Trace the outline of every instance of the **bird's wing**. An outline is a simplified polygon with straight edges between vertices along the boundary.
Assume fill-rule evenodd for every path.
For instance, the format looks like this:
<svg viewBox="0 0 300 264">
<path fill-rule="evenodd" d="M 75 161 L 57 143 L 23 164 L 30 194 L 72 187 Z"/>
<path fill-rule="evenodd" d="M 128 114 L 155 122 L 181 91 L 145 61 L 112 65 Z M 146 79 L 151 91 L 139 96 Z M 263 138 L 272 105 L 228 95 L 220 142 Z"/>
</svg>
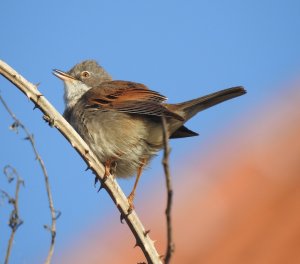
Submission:
<svg viewBox="0 0 300 264">
<path fill-rule="evenodd" d="M 173 112 L 163 105 L 163 103 L 167 98 L 157 92 L 148 89 L 145 85 L 137 83 L 125 81 L 109 81 L 102 84 L 87 91 L 84 96 L 86 104 L 86 109 L 101 111 L 113 111 L 146 115 L 172 117 L 179 120 L 184 120 L 181 116 Z"/>
</svg>

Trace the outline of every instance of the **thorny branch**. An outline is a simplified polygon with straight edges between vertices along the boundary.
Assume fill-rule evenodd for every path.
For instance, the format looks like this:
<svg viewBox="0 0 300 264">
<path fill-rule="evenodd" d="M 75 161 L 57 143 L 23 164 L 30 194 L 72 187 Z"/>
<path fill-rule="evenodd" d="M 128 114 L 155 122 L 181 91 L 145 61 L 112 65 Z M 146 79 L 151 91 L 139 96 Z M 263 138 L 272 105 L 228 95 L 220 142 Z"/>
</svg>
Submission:
<svg viewBox="0 0 300 264">
<path fill-rule="evenodd" d="M 51 217 L 51 227 L 50 227 L 46 225 L 44 227 L 50 231 L 51 235 L 51 241 L 50 246 L 47 257 L 45 263 L 46 264 L 51 263 L 51 261 L 54 251 L 56 232 L 56 221 L 60 214 L 60 212 L 56 213 L 56 211 L 54 208 L 53 200 L 50 185 L 49 178 L 44 162 L 38 152 L 35 144 L 34 137 L 27 128 L 16 116 L 8 106 L 4 99 L 3 99 L 1 95 L 0 96 L 0 100 L 3 105 L 14 121 L 14 123 L 10 126 L 10 130 L 11 129 L 18 132 L 18 128 L 20 128 L 24 131 L 26 135 L 25 139 L 29 141 L 32 147 L 35 156 L 39 163 L 42 170 L 44 176 L 45 184 L 48 200 Z"/>
<path fill-rule="evenodd" d="M 108 177 L 103 182 L 104 170 L 104 166 L 99 161 L 87 145 L 73 128 L 47 100 L 38 90 L 36 86 L 29 82 L 12 68 L 4 62 L 0 60 L 0 74 L 10 81 L 34 103 L 36 107 L 40 109 L 45 114 L 44 119 L 48 121 L 50 125 L 57 128 L 64 136 L 81 156 L 88 166 L 94 173 L 108 193 L 112 199 L 131 230 L 136 239 L 137 246 L 140 246 L 149 264 L 153 263 L 158 264 L 162 263 L 154 245 L 154 241 L 150 239 L 149 235 L 146 231 L 134 210 L 129 214 L 128 213 L 129 204 L 125 195 L 112 175 Z"/>
<path fill-rule="evenodd" d="M 1 192 L 5 198 L 7 198 L 8 202 L 13 205 L 13 209 L 10 215 L 9 224 L 10 229 L 11 227 L 11 232 L 10 237 L 8 243 L 5 259 L 4 263 L 7 264 L 9 261 L 9 259 L 15 234 L 19 226 L 24 222 L 20 219 L 19 214 L 19 190 L 22 183 L 24 186 L 24 181 L 20 178 L 15 168 L 12 167 L 8 165 L 4 167 L 3 171 L 6 176 L 9 183 L 11 183 L 16 178 L 16 182 L 15 197 L 11 197 L 8 193 L 3 190 L 1 190 Z"/>
<path fill-rule="evenodd" d="M 164 261 L 165 259 L 165 264 L 171 263 L 170 262 L 171 258 L 174 251 L 174 244 L 172 234 L 172 225 L 171 210 L 172 206 L 173 194 L 171 178 L 169 166 L 169 159 L 170 149 L 168 141 L 169 140 L 169 136 L 167 127 L 166 120 L 163 116 L 162 119 L 163 135 L 164 151 L 162 163 L 164 168 L 166 182 L 167 196 L 167 204 L 165 214 L 166 212 L 167 232 L 167 244 L 165 256 Z"/>
</svg>

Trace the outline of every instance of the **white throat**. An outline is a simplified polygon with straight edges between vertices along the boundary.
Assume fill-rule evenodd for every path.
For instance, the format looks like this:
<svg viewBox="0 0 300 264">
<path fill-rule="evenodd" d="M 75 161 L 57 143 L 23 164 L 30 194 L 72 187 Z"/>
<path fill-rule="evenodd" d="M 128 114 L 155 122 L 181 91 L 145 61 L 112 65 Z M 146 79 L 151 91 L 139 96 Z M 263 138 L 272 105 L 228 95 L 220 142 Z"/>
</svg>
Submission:
<svg viewBox="0 0 300 264">
<path fill-rule="evenodd" d="M 64 87 L 65 91 L 64 96 L 65 106 L 66 108 L 70 108 L 74 106 L 86 91 L 87 91 L 92 87 L 90 87 L 86 85 L 82 82 L 80 81 L 73 80 L 71 81 L 65 81 L 64 83 Z"/>
</svg>

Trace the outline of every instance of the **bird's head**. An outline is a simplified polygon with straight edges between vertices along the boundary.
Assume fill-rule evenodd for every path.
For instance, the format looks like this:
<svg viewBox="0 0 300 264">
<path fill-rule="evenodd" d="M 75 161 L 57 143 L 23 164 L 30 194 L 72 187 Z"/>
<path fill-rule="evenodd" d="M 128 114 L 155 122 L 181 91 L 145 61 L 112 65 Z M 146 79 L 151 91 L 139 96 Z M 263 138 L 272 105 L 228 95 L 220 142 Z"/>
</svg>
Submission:
<svg viewBox="0 0 300 264">
<path fill-rule="evenodd" d="M 57 77 L 64 81 L 65 92 L 64 96 L 66 107 L 73 107 L 76 103 L 86 91 L 93 87 L 96 87 L 102 83 L 108 81 L 112 80 L 111 76 L 94 60 L 87 60 L 77 64 L 70 70 L 66 72 L 56 69 L 53 70 L 53 74 Z"/>
</svg>

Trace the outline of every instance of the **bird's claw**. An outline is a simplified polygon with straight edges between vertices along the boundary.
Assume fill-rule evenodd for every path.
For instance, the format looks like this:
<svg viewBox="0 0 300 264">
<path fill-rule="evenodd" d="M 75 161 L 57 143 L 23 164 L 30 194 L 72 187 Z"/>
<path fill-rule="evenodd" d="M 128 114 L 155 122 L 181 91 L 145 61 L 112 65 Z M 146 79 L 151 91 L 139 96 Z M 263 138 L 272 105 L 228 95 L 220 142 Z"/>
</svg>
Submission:
<svg viewBox="0 0 300 264">
<path fill-rule="evenodd" d="M 134 193 L 130 193 L 130 194 L 127 198 L 129 205 L 127 212 L 128 210 L 128 214 L 129 214 L 134 210 L 134 206 L 133 202 L 134 198 Z"/>
</svg>

